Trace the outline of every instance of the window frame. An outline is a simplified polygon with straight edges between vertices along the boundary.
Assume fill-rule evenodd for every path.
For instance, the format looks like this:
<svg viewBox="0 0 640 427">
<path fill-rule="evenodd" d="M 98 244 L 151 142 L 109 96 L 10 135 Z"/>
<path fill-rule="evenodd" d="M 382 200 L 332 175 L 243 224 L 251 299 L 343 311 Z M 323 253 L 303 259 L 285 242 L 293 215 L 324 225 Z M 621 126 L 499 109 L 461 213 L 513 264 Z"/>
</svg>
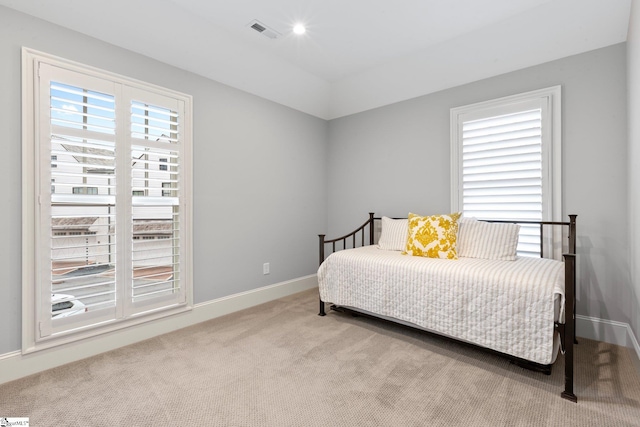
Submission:
<svg viewBox="0 0 640 427">
<path fill-rule="evenodd" d="M 106 333 L 191 310 L 193 306 L 192 253 L 192 114 L 192 96 L 45 53 L 22 47 L 22 186 L 23 190 L 22 205 L 23 218 L 22 235 L 22 353 L 26 354 Z M 44 228 L 40 216 L 39 186 L 42 175 L 40 165 L 47 166 L 51 163 L 50 155 L 45 159 L 42 150 L 38 148 L 40 133 L 39 114 L 40 108 L 39 63 L 52 65 L 77 73 L 81 73 L 164 96 L 181 100 L 184 104 L 184 117 L 181 123 L 181 167 L 185 168 L 182 173 L 181 192 L 182 201 L 180 218 L 182 255 L 181 260 L 181 284 L 185 289 L 185 303 L 174 306 L 153 309 L 143 313 L 65 332 L 45 339 L 38 338 L 38 312 L 39 308 L 51 303 L 42 300 L 43 289 L 38 282 L 43 275 L 51 274 L 49 269 L 37 261 L 37 253 L 45 244 L 40 237 Z"/>
<path fill-rule="evenodd" d="M 542 200 L 543 209 L 542 221 L 562 221 L 562 136 L 561 85 L 550 87 L 495 99 L 453 108 L 450 111 L 450 156 L 451 183 L 450 192 L 451 212 L 457 212 L 462 211 L 463 204 L 462 179 L 462 125 L 466 121 L 512 112 L 515 105 L 538 103 L 542 106 Z M 558 249 L 549 247 L 549 242 L 545 242 L 545 253 L 549 254 L 552 248 L 554 258 L 559 256 Z M 558 236 L 553 235 L 556 242 Z"/>
</svg>

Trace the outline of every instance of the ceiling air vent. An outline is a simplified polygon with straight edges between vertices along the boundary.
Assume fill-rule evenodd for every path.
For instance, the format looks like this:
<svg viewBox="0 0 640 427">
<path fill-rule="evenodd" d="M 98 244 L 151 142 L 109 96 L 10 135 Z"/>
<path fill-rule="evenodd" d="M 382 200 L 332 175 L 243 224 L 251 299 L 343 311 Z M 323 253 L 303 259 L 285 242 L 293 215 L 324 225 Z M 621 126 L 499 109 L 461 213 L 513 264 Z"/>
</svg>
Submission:
<svg viewBox="0 0 640 427">
<path fill-rule="evenodd" d="M 253 20 L 247 25 L 252 29 L 258 32 L 268 38 L 273 39 L 278 38 L 281 34 L 257 20 Z"/>
</svg>

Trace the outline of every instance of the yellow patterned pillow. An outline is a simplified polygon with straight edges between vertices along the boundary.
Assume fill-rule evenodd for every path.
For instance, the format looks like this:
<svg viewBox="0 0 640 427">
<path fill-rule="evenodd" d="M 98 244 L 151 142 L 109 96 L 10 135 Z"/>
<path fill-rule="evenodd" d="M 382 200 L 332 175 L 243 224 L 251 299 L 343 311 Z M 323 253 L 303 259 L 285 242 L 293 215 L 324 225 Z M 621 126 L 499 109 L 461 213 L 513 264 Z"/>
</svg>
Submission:
<svg viewBox="0 0 640 427">
<path fill-rule="evenodd" d="M 421 216 L 411 213 L 408 215 L 408 224 L 409 228 L 406 249 L 403 253 L 415 256 L 420 256 L 432 258 L 457 259 L 456 245 L 456 241 L 458 229 L 458 223 L 461 213 L 455 213 L 446 215 Z"/>
</svg>

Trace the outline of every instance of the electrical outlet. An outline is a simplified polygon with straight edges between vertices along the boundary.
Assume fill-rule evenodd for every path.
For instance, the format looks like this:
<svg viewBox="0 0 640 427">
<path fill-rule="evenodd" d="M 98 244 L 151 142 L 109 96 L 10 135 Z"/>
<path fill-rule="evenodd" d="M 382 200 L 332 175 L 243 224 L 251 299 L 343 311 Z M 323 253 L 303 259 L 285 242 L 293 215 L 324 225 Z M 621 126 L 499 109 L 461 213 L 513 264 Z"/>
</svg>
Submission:
<svg viewBox="0 0 640 427">
<path fill-rule="evenodd" d="M 270 264 L 268 263 L 264 263 L 263 266 L 263 274 L 266 275 L 270 273 Z"/>
</svg>

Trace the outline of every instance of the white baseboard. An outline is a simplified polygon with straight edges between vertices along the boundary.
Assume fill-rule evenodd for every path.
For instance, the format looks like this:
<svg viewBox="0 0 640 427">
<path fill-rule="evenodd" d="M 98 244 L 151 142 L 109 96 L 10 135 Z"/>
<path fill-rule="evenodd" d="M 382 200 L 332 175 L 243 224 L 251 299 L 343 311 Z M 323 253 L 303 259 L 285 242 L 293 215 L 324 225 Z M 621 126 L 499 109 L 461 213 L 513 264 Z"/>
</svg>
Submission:
<svg viewBox="0 0 640 427">
<path fill-rule="evenodd" d="M 251 307 L 316 287 L 317 283 L 316 274 L 268 286 L 195 305 L 189 312 L 81 341 L 72 343 L 22 356 L 20 350 L 0 355 L 0 384 L 7 382 L 141 341 Z M 640 345 L 629 324 L 585 316 L 576 315 L 577 336 L 631 348 L 635 350 L 640 361 Z"/>
<path fill-rule="evenodd" d="M 629 324 L 621 322 L 607 320 L 586 316 L 576 315 L 576 336 L 609 343 L 634 349 L 640 360 L 640 345 L 634 334 L 632 329 Z"/>
<path fill-rule="evenodd" d="M 176 315 L 102 335 L 25 355 L 18 351 L 8 353 L 0 355 L 0 384 L 4 383 L 56 367 L 151 338 L 238 311 L 306 290 L 317 287 L 317 275 L 310 275 L 304 277 L 268 286 L 195 305 L 189 312 Z"/>
</svg>

